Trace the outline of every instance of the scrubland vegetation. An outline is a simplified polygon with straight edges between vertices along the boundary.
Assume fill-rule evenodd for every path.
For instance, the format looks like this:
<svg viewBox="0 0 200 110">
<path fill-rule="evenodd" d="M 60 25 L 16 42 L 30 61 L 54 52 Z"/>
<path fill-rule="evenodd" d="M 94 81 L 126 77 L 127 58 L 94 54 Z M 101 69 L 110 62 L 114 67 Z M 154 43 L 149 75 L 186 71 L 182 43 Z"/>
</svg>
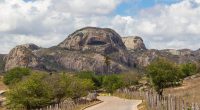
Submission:
<svg viewBox="0 0 200 110">
<path fill-rule="evenodd" d="M 149 78 L 152 85 L 160 96 L 161 94 L 162 96 L 164 88 L 171 87 L 179 86 L 181 85 L 184 78 L 198 73 L 199 69 L 197 68 L 199 68 L 197 64 L 193 63 L 178 64 L 174 63 L 173 62 L 163 58 L 158 58 L 150 64 L 147 68 L 147 74 Z"/>
<path fill-rule="evenodd" d="M 119 74 L 103 75 L 95 75 L 95 73 L 87 71 L 84 71 L 76 73 L 50 73 L 38 71 L 36 71 L 26 68 L 14 68 L 6 73 L 3 80 L 5 84 L 9 87 L 9 91 L 6 93 L 7 103 L 7 107 L 11 109 L 14 108 L 23 108 L 30 109 L 42 107 L 46 106 L 51 104 L 58 103 L 68 98 L 70 98 L 73 100 L 86 96 L 89 92 L 93 92 L 96 90 L 102 90 L 106 92 L 112 93 L 118 89 L 121 88 L 127 87 L 138 83 L 138 77 L 140 76 L 132 73 L 123 74 L 117 75 Z"/>
<path fill-rule="evenodd" d="M 7 99 L 6 103 L 8 108 L 12 109 L 13 108 L 21 108 L 32 109 L 42 107 L 61 102 L 69 98 L 75 100 L 81 97 L 87 96 L 89 92 L 93 92 L 99 90 L 110 93 L 114 93 L 117 89 L 126 88 L 134 85 L 138 85 L 143 75 L 134 73 L 132 72 L 120 74 L 101 75 L 97 75 L 93 72 L 87 71 L 68 73 L 63 72 L 61 73 L 49 73 L 41 71 L 37 71 L 26 68 L 15 68 L 5 73 L 3 80 L 4 84 L 8 86 L 9 90 L 5 95 Z M 146 69 L 146 75 L 150 85 L 154 88 L 157 93 L 161 95 L 168 93 L 171 93 L 168 91 L 175 91 L 174 89 L 170 90 L 165 88 L 176 87 L 185 84 L 184 78 L 195 74 L 199 72 L 199 66 L 195 63 L 176 64 L 166 59 L 158 58 L 149 65 Z"/>
</svg>

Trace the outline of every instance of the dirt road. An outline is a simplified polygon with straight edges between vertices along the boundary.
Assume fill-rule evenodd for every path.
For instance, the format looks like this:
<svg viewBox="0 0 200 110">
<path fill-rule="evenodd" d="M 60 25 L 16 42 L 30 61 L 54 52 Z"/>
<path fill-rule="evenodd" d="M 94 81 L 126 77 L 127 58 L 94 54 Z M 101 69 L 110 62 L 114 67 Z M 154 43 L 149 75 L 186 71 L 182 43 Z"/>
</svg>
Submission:
<svg viewBox="0 0 200 110">
<path fill-rule="evenodd" d="M 143 101 L 138 100 L 134 100 L 122 99 L 117 97 L 111 96 L 100 96 L 97 98 L 103 101 L 103 102 L 99 104 L 86 109 L 84 110 L 138 110 L 137 107 L 137 105 L 141 103 Z"/>
</svg>

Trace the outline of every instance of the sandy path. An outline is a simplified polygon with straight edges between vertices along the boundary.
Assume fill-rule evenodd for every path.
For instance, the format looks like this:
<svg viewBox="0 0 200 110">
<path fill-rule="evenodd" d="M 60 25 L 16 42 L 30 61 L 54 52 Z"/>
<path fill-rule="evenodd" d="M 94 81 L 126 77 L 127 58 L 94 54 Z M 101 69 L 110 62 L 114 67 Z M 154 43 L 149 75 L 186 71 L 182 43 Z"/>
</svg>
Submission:
<svg viewBox="0 0 200 110">
<path fill-rule="evenodd" d="M 103 101 L 103 102 L 99 104 L 89 108 L 85 109 L 86 110 L 138 110 L 137 107 L 137 105 L 141 103 L 143 101 L 139 100 L 134 100 L 122 99 L 117 97 L 111 96 L 100 96 L 97 98 Z"/>
</svg>

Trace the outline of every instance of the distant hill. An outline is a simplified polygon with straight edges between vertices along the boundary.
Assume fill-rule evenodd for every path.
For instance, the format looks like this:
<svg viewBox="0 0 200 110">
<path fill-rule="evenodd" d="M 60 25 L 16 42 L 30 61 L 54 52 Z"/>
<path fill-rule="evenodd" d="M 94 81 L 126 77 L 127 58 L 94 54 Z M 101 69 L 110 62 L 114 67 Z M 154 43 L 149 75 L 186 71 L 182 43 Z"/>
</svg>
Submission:
<svg viewBox="0 0 200 110">
<path fill-rule="evenodd" d="M 130 68 L 134 68 L 135 64 L 133 59 L 126 48 L 119 34 L 114 31 L 114 30 L 106 28 L 88 27 L 76 31 L 68 36 L 65 40 L 56 46 L 49 48 L 41 48 L 33 44 L 19 45 L 12 49 L 8 55 L 5 66 L 5 70 L 8 70 L 18 66 L 23 67 L 29 67 L 35 69 L 50 71 L 80 71 L 85 70 L 94 71 L 99 74 L 112 73 L 118 73 L 129 70 Z"/>
<path fill-rule="evenodd" d="M 121 37 L 118 33 L 111 29 L 107 28 L 90 27 L 86 27 L 76 31 L 68 36 L 64 41 L 55 46 L 48 48 L 41 48 L 34 44 L 29 44 L 21 45 L 17 46 L 11 50 L 4 61 L 3 60 L 4 55 L 0 55 L 0 69 L 6 71 L 15 67 L 29 67 L 35 69 L 43 70 L 48 71 L 79 71 L 86 70 L 93 71 L 99 74 L 112 73 L 120 73 L 122 72 L 140 68 L 141 69 L 151 63 L 155 58 L 160 57 L 164 57 L 173 61 L 177 63 L 194 62 L 200 62 L 200 50 L 193 51 L 188 49 L 176 50 L 171 49 L 161 50 L 151 49 L 147 49 L 144 43 L 142 38 L 137 36 Z"/>
</svg>

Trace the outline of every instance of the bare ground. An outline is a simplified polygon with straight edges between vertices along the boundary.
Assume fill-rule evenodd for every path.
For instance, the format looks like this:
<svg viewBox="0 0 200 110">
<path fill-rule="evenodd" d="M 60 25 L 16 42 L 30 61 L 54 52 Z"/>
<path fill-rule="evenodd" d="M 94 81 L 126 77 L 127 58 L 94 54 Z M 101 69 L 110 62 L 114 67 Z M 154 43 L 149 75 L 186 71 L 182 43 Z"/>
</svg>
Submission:
<svg viewBox="0 0 200 110">
<path fill-rule="evenodd" d="M 193 102 L 198 103 L 200 104 L 200 77 L 196 77 L 198 78 L 194 78 L 186 80 L 183 81 L 183 85 L 179 87 L 169 88 L 168 88 L 164 90 L 164 94 L 172 94 L 180 97 L 184 99 L 186 102 L 191 103 Z"/>
<path fill-rule="evenodd" d="M 101 96 L 99 97 L 98 98 L 98 99 L 103 101 L 103 103 L 101 103 L 92 107 L 85 109 L 86 110 L 138 110 L 137 107 L 142 101 L 140 100 L 134 100 L 122 99 L 117 97 L 111 96 Z"/>
</svg>

